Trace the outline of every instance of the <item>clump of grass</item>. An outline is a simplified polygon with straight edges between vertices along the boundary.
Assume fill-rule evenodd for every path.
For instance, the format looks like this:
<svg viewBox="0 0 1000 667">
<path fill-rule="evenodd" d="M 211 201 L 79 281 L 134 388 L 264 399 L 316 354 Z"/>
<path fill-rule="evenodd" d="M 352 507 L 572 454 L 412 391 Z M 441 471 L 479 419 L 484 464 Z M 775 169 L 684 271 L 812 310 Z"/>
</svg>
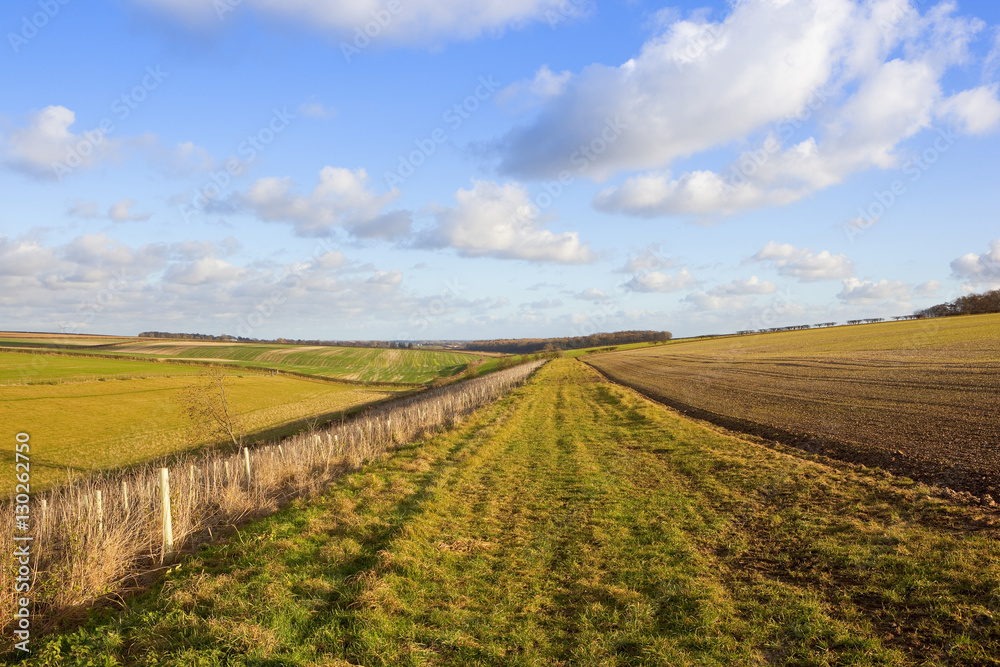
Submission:
<svg viewBox="0 0 1000 667">
<path fill-rule="evenodd" d="M 354 470 L 391 449 L 447 425 L 461 422 L 463 415 L 504 395 L 527 379 L 542 362 L 537 361 L 498 373 L 422 393 L 389 404 L 375 407 L 353 419 L 325 429 L 237 452 L 214 452 L 178 457 L 169 467 L 170 506 L 175 551 L 189 549 L 212 538 L 213 532 L 254 517 L 271 513 L 294 498 L 313 496 L 347 471 Z M 43 629 L 72 618 L 98 598 L 134 586 L 140 575 L 170 562 L 164 550 L 160 495 L 152 465 L 125 473 L 99 474 L 55 489 L 33 499 L 30 535 L 34 538 L 33 627 Z M 11 619 L 16 609 L 15 563 L 9 558 L 0 567 L 0 618 Z M 12 554 L 15 533 L 14 512 L 8 503 L 0 507 L 0 549 Z M 251 464 L 248 478 L 244 456 L 248 456 Z"/>
</svg>

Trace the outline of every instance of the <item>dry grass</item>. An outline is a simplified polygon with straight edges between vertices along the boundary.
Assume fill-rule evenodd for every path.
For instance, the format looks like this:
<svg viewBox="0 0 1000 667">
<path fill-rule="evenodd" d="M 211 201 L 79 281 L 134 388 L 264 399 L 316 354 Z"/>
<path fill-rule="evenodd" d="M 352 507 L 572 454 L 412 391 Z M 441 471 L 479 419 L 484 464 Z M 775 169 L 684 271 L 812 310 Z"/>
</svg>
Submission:
<svg viewBox="0 0 1000 667">
<path fill-rule="evenodd" d="M 248 480 L 242 454 L 210 452 L 178 459 L 168 468 L 174 550 L 186 550 L 212 538 L 212 533 L 250 518 L 270 513 L 293 498 L 315 495 L 345 472 L 356 469 L 389 450 L 445 426 L 461 422 L 463 415 L 502 396 L 524 382 L 542 362 L 534 362 L 465 382 L 435 389 L 382 406 L 331 428 L 248 449 L 252 471 Z M 129 588 L 141 574 L 157 568 L 164 562 L 161 511 L 155 466 L 129 472 L 94 476 L 32 497 L 30 529 L 35 577 L 30 594 L 34 605 L 33 627 L 38 629 L 70 617 L 99 598 Z M 0 570 L 0 618 L 11 619 L 15 608 L 13 559 L 6 559 Z M 0 509 L 0 550 L 12 554 L 15 531 L 13 508 L 7 502 Z"/>
</svg>

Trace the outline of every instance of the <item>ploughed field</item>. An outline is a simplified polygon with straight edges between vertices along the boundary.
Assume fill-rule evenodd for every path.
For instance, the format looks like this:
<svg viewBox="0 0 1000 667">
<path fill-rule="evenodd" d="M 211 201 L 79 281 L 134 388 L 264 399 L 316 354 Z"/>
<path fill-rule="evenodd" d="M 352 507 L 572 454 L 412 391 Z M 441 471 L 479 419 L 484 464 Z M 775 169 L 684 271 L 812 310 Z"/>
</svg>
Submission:
<svg viewBox="0 0 1000 667">
<path fill-rule="evenodd" d="M 700 340 L 587 357 L 587 361 L 610 378 L 700 418 L 837 457 L 873 465 L 973 493 L 997 495 L 1000 472 L 1000 315 L 983 315 Z"/>
</svg>

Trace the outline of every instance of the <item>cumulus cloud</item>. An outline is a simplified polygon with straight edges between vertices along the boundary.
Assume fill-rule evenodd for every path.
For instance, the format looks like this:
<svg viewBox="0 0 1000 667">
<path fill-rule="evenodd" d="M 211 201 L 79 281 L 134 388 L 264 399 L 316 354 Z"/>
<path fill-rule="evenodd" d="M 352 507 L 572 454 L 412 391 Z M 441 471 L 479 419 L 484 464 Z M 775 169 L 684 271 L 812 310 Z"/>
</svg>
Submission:
<svg viewBox="0 0 1000 667">
<path fill-rule="evenodd" d="M 0 236 L 0 276 L 31 276 L 42 272 L 57 263 L 57 259 L 51 248 L 42 247 L 37 241 L 29 240 L 12 240 L 5 236 Z"/>
<path fill-rule="evenodd" d="M 694 283 L 694 278 L 687 269 L 683 268 L 679 273 L 668 275 L 656 270 L 643 272 L 638 274 L 624 284 L 625 289 L 636 292 L 670 292 L 680 290 Z"/>
<path fill-rule="evenodd" d="M 71 109 L 57 105 L 51 105 L 30 115 L 25 126 L 15 129 L 5 139 L 2 146 L 4 160 L 9 167 L 42 179 L 58 180 L 77 169 L 86 169 L 119 155 L 123 141 L 107 137 L 105 131 L 100 128 L 89 129 L 77 134 L 69 129 L 76 123 L 76 115 Z"/>
<path fill-rule="evenodd" d="M 748 279 L 737 279 L 729 283 L 716 286 L 709 290 L 696 292 L 688 295 L 685 300 L 704 310 L 736 310 L 747 306 L 753 299 L 755 295 L 775 293 L 776 285 L 768 281 L 761 281 L 756 275 Z"/>
<path fill-rule="evenodd" d="M 917 296 L 928 297 L 936 296 L 942 286 L 940 282 L 936 280 L 931 280 L 914 287 L 914 292 Z"/>
<path fill-rule="evenodd" d="M 674 263 L 674 259 L 659 254 L 659 245 L 652 245 L 639 253 L 628 258 L 621 271 L 627 273 L 637 273 L 643 271 L 666 269 L 672 267 Z"/>
<path fill-rule="evenodd" d="M 899 144 L 944 118 L 962 132 L 983 133 L 1000 124 L 1000 101 L 993 85 L 946 95 L 941 84 L 949 69 L 969 61 L 968 46 L 985 25 L 980 21 L 956 16 L 954 3 L 943 3 L 921 15 L 904 0 L 803 0 L 799 2 L 749 0 L 735 4 L 725 20 L 712 24 L 703 13 L 670 22 L 631 59 L 618 67 L 591 65 L 562 83 L 564 91 L 550 100 L 535 120 L 508 133 L 498 144 L 502 171 L 519 177 L 551 178 L 563 170 L 579 170 L 600 181 L 623 171 L 647 170 L 599 193 L 594 205 L 603 210 L 644 216 L 730 214 L 747 209 L 788 203 L 840 182 L 860 169 L 897 167 L 906 156 Z M 742 141 L 758 144 L 722 168 L 673 173 L 669 166 L 677 160 Z M 817 134 L 791 144 L 788 140 L 812 118 Z M 601 141 L 609 119 L 626 128 L 612 141 Z"/>
<path fill-rule="evenodd" d="M 108 217 L 115 222 L 121 222 L 136 221 L 140 222 L 148 220 L 152 214 L 144 213 L 134 213 L 132 210 L 136 203 L 133 199 L 123 199 L 110 206 L 108 213 Z"/>
<path fill-rule="evenodd" d="M 780 275 L 794 277 L 803 282 L 815 282 L 847 278 L 853 274 L 853 263 L 843 254 L 834 255 L 828 251 L 815 252 L 808 248 L 798 248 L 790 244 L 779 244 L 772 241 L 754 255 L 750 260 L 771 263 Z"/>
<path fill-rule="evenodd" d="M 149 133 L 139 136 L 111 136 L 116 127 L 110 118 L 102 119 L 96 127 L 74 131 L 76 113 L 61 105 L 51 105 L 29 115 L 24 125 L 14 129 L 5 137 L 0 137 L 0 161 L 9 168 L 43 180 L 58 180 L 134 154 L 141 154 L 154 166 L 170 175 L 186 175 L 212 168 L 216 163 L 206 150 L 189 141 L 173 146 L 164 146 L 155 134 Z"/>
<path fill-rule="evenodd" d="M 871 303 L 883 301 L 895 301 L 905 303 L 909 302 L 912 297 L 911 286 L 905 282 L 897 281 L 881 280 L 877 282 L 869 281 L 862 281 L 855 278 L 848 278 L 843 281 L 843 290 L 836 296 L 843 301 L 854 303 Z"/>
<path fill-rule="evenodd" d="M 180 263 L 172 265 L 165 275 L 165 281 L 188 286 L 229 283 L 239 280 L 246 274 L 246 270 L 215 257 L 207 257 L 188 263 Z"/>
<path fill-rule="evenodd" d="M 193 240 L 131 246 L 105 234 L 85 234 L 66 242 L 50 244 L 31 238 L 0 237 L 0 315 L 37 330 L 104 331 L 115 329 L 169 328 L 182 319 L 201 331 L 263 337 L 315 335 L 308 331 L 335 321 L 345 338 L 371 337 L 362 331 L 374 325 L 383 327 L 380 335 L 395 337 L 411 325 L 413 315 L 424 313 L 439 296 L 418 296 L 404 290 L 402 272 L 355 264 L 324 240 L 317 241 L 317 251 L 301 261 L 287 264 L 262 259 L 243 266 L 226 256 L 239 251 L 239 243 L 232 237 L 214 241 Z M 456 300 L 448 302 L 456 310 L 469 307 Z"/>
<path fill-rule="evenodd" d="M 557 73 L 552 72 L 547 65 L 543 65 L 530 80 L 516 82 L 498 92 L 496 97 L 498 104 L 513 110 L 522 111 L 529 109 L 558 96 L 564 92 L 567 83 L 572 75 L 568 70 Z"/>
<path fill-rule="evenodd" d="M 576 299 L 577 299 L 599 303 L 609 302 L 611 299 L 604 291 L 596 288 L 587 288 L 574 295 Z"/>
<path fill-rule="evenodd" d="M 568 3 L 564 0 L 485 0 L 473 3 L 462 0 L 404 0 L 389 4 L 382 0 L 360 0 L 349 2 L 330 2 L 326 0 L 299 0 L 295 2 L 280 0 L 245 0 L 239 3 L 206 2 L 202 0 L 132 0 L 137 4 L 168 13 L 194 26 L 205 27 L 216 25 L 231 11 L 254 11 L 264 16 L 302 25 L 310 29 L 321 30 L 352 44 L 357 33 L 373 35 L 384 42 L 409 44 L 420 43 L 435 44 L 443 40 L 474 38 L 484 33 L 495 34 L 508 28 L 546 20 L 551 16 L 566 17 L 581 13 L 577 3 Z"/>
<path fill-rule="evenodd" d="M 523 187 L 513 183 L 503 184 L 487 181 L 475 181 L 471 190 L 459 189 L 455 195 L 457 206 L 443 209 L 437 212 L 437 227 L 424 237 L 422 244 L 429 247 L 453 247 L 462 255 L 468 257 L 487 257 L 570 264 L 580 264 L 592 261 L 595 257 L 588 246 L 580 241 L 576 232 L 554 233 L 542 227 L 535 214 L 537 210 Z"/>
<path fill-rule="evenodd" d="M 100 216 L 99 208 L 97 202 L 79 199 L 76 199 L 73 203 L 67 210 L 67 216 L 89 219 L 96 218 Z"/>
<path fill-rule="evenodd" d="M 969 253 L 952 261 L 950 265 L 953 276 L 961 280 L 965 281 L 968 289 L 983 288 L 1000 288 L 1000 239 L 991 242 L 989 250 L 981 254 Z"/>
<path fill-rule="evenodd" d="M 309 194 L 303 195 L 294 193 L 294 182 L 289 178 L 268 177 L 257 180 L 237 199 L 263 221 L 290 223 L 300 236 L 323 236 L 340 227 L 359 237 L 394 239 L 408 233 L 411 222 L 410 214 L 405 211 L 384 212 L 385 208 L 400 195 L 397 189 L 378 195 L 369 186 L 369 178 L 365 169 L 353 170 L 326 166 L 320 171 L 318 183 Z"/>
</svg>

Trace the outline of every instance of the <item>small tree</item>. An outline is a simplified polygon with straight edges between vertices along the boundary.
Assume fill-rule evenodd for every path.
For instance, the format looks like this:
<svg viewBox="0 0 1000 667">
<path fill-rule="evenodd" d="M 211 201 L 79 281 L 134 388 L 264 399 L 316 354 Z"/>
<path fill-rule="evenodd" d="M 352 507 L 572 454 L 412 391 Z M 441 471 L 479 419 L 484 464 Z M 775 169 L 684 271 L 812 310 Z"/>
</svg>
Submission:
<svg viewBox="0 0 1000 667">
<path fill-rule="evenodd" d="M 184 413 L 199 427 L 206 429 L 209 437 L 229 439 L 238 449 L 243 446 L 245 431 L 243 422 L 236 413 L 230 401 L 227 391 L 225 374 L 221 370 L 211 372 L 207 377 L 207 382 L 182 390 L 179 397 Z"/>
</svg>

